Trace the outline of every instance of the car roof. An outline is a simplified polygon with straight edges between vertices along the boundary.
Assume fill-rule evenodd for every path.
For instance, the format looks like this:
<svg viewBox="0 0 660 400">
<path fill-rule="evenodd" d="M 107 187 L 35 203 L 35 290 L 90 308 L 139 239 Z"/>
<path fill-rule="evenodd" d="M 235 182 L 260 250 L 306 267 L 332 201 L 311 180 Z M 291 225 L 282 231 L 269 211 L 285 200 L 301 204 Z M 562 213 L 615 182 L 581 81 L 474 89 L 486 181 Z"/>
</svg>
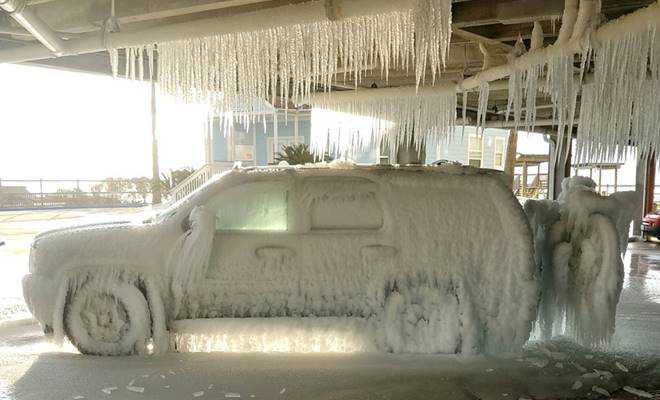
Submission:
<svg viewBox="0 0 660 400">
<path fill-rule="evenodd" d="M 336 161 L 301 165 L 254 166 L 246 167 L 236 166 L 230 170 L 215 175 L 197 189 L 182 199 L 168 206 L 163 214 L 173 209 L 178 209 L 192 203 L 197 203 L 215 194 L 222 182 L 234 181 L 231 185 L 270 179 L 276 179 L 293 176 L 316 177 L 350 176 L 357 177 L 401 178 L 407 173 L 419 175 L 421 173 L 445 175 L 487 175 L 498 179 L 506 185 L 505 175 L 502 171 L 476 168 L 475 167 L 451 164 L 434 166 L 418 165 L 359 165 L 349 161 L 335 160 Z"/>
</svg>

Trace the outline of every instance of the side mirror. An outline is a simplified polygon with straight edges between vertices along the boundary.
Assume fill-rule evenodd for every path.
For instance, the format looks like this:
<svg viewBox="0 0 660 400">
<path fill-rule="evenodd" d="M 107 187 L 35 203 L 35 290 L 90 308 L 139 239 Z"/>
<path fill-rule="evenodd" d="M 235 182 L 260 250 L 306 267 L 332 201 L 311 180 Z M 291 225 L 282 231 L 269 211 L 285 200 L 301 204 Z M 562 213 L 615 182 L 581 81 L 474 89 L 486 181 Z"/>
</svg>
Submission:
<svg viewBox="0 0 660 400">
<path fill-rule="evenodd" d="M 183 232 L 188 232 L 191 228 L 190 214 L 188 214 L 181 222 L 181 228 Z"/>
</svg>

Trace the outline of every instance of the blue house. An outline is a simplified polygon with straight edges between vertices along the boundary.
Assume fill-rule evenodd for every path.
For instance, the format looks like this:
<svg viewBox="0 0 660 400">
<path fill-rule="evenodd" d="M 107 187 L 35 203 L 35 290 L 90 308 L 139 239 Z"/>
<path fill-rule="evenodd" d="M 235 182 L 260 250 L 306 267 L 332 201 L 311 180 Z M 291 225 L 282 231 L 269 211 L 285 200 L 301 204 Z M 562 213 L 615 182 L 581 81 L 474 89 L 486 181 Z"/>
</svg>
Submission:
<svg viewBox="0 0 660 400">
<path fill-rule="evenodd" d="M 214 118 L 211 141 L 212 162 L 230 166 L 238 160 L 244 165 L 263 166 L 273 164 L 276 153 L 280 151 L 282 146 L 300 143 L 310 144 L 312 125 L 310 110 L 277 111 L 273 109 L 272 113 L 256 117 L 247 127 L 241 122 L 233 122 L 226 131 L 219 118 Z M 465 165 L 503 170 L 509 130 L 485 128 L 483 135 L 478 135 L 476 127 L 456 127 L 457 133 L 450 142 L 437 145 L 426 145 L 426 162 L 430 163 L 440 159 L 457 161 Z M 376 148 L 348 157 L 360 164 L 375 164 L 379 162 L 380 154 Z"/>
</svg>

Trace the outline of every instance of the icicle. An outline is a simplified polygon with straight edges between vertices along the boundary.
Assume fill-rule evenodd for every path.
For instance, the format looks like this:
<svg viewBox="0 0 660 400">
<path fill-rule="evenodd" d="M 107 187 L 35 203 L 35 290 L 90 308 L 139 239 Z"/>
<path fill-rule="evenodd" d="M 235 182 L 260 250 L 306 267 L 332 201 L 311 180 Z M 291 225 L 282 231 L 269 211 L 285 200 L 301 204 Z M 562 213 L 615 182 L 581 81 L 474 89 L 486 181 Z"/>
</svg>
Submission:
<svg viewBox="0 0 660 400">
<path fill-rule="evenodd" d="M 534 26 L 532 32 L 531 40 L 530 51 L 533 51 L 542 48 L 544 43 L 544 34 L 542 26 L 539 21 L 535 21 Z"/>
<path fill-rule="evenodd" d="M 431 68 L 432 82 L 435 82 L 436 76 L 440 74 L 442 68 L 444 67 L 451 37 L 451 24 L 452 20 L 451 11 L 451 0 L 417 0 L 414 11 L 414 25 L 416 65 L 416 82 L 419 87 L 425 75 L 425 71 L 428 64 Z"/>
<path fill-rule="evenodd" d="M 477 115 L 477 130 L 479 133 L 480 129 L 478 128 L 484 128 L 486 120 L 488 103 L 489 92 L 490 90 L 488 82 L 482 82 L 479 87 L 479 97 Z"/>
<path fill-rule="evenodd" d="M 445 140 L 453 133 L 456 122 L 456 104 L 457 98 L 455 89 L 432 93 L 402 93 L 398 95 L 373 97 L 367 90 L 364 94 L 359 92 L 347 99 L 330 96 L 320 96 L 312 99 L 312 127 L 311 148 L 314 153 L 321 155 L 328 152 L 338 157 L 349 157 L 358 152 L 387 143 L 394 152 L 403 143 L 407 143 L 411 140 L 417 146 L 430 141 Z"/>
<path fill-rule="evenodd" d="M 117 77 L 118 75 L 118 50 L 115 48 L 110 48 L 109 50 L 108 48 L 109 58 L 110 64 L 113 77 Z"/>
<path fill-rule="evenodd" d="M 660 136 L 657 131 L 660 124 L 660 102 L 658 94 L 660 87 L 660 41 L 655 24 L 650 23 L 647 30 L 637 34 L 624 34 L 601 44 L 594 49 L 594 84 L 584 86 L 582 98 L 577 140 L 577 152 L 580 161 L 619 161 L 627 152 L 628 145 L 636 145 L 641 156 L 645 156 L 660 148 Z"/>
<path fill-rule="evenodd" d="M 252 101 L 260 98 L 273 99 L 277 92 L 284 98 L 300 104 L 318 83 L 329 88 L 340 69 L 349 74 L 357 85 L 368 70 L 379 69 L 386 78 L 389 69 L 408 69 L 410 65 L 414 65 L 417 82 L 422 82 L 428 69 L 435 81 L 445 63 L 451 35 L 451 0 L 416 0 L 413 9 L 343 19 L 332 21 L 328 20 L 282 26 L 261 30 L 227 34 L 157 43 L 158 55 L 156 60 L 160 86 L 164 92 L 187 101 L 212 104 L 222 112 L 230 110 L 235 101 Z M 146 46 L 127 48 L 126 76 L 135 77 L 135 58 Z"/>
</svg>

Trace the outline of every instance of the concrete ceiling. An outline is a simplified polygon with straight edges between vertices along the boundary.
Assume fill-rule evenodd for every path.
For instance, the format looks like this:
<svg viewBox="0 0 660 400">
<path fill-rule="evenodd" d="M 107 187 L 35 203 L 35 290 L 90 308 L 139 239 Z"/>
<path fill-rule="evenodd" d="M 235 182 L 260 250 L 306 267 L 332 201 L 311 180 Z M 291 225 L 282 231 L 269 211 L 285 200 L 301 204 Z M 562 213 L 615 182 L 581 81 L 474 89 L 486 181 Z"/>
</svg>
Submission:
<svg viewBox="0 0 660 400">
<path fill-rule="evenodd" d="M 526 40 L 528 45 L 534 20 L 542 23 L 546 43 L 552 43 L 558 34 L 564 0 L 465 0 L 453 2 L 453 34 L 447 68 L 442 78 L 454 80 L 473 75 L 482 69 L 483 55 L 479 49 L 479 42 L 485 45 L 495 65 L 506 62 L 506 54 L 519 36 Z M 127 31 L 224 15 L 232 15 L 265 8 L 303 2 L 301 0 L 115 0 L 115 15 L 122 31 Z M 63 38 L 74 38 L 97 33 L 111 14 L 111 0 L 27 0 L 28 6 Z M 32 61 L 32 63 L 57 68 L 105 74 L 111 74 L 108 55 L 104 52 Z M 35 43 L 33 37 L 18 25 L 6 14 L 0 12 L 0 50 Z M 606 19 L 612 19 L 653 3 L 653 0 L 603 0 L 603 14 Z M 410 85 L 415 83 L 413 72 L 393 71 L 386 83 L 377 72 L 363 79 L 358 86 L 369 87 L 373 85 L 384 87 Z M 489 98 L 489 107 L 494 117 L 506 108 L 507 91 L 494 91 Z M 538 119 L 551 117 L 552 109 L 547 107 L 548 99 L 539 99 Z M 347 90 L 355 87 L 355 81 L 336 81 L 335 90 Z M 477 107 L 477 95 L 468 97 L 468 103 L 471 108 Z"/>
</svg>

